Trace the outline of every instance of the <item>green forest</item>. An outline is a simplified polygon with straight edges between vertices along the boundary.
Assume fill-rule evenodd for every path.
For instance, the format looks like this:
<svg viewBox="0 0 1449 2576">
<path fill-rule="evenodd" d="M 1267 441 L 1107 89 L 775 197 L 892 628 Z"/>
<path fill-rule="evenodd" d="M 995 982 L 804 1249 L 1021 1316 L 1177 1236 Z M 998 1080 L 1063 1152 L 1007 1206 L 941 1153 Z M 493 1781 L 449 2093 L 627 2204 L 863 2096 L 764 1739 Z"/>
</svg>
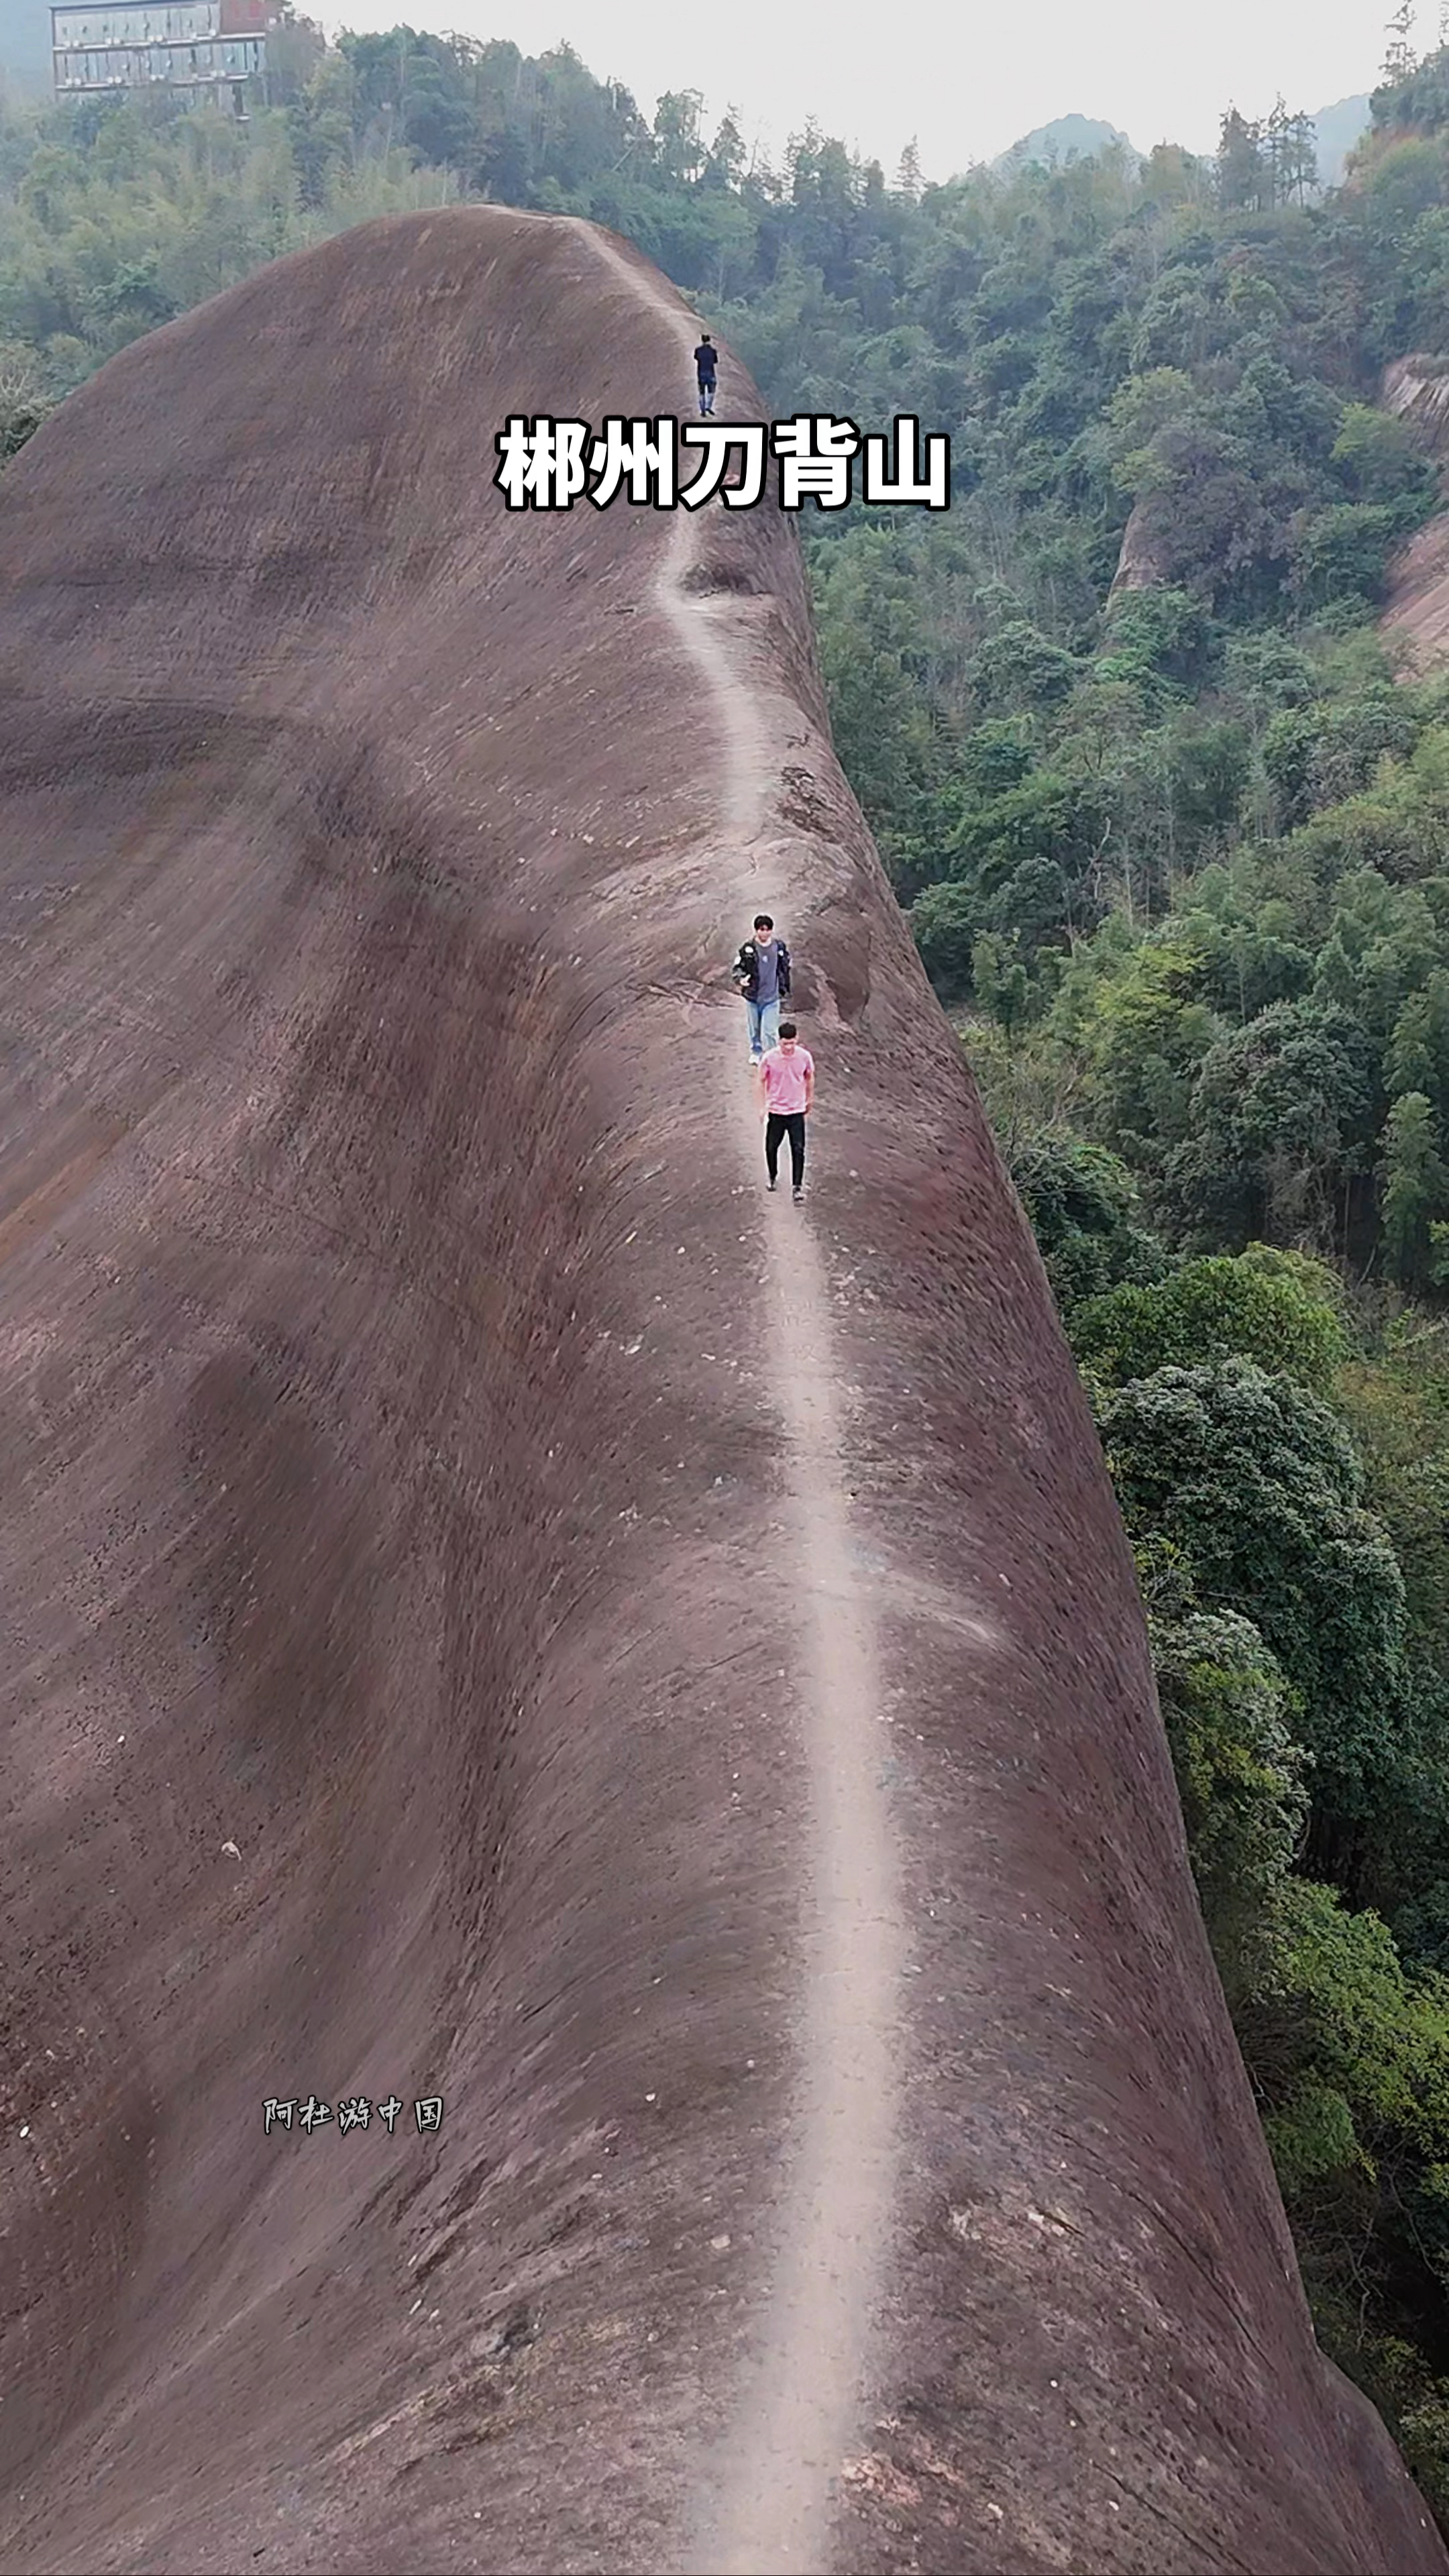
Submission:
<svg viewBox="0 0 1449 2576">
<path fill-rule="evenodd" d="M 1449 2528 L 1449 672 L 1413 675 L 1377 627 L 1393 552 L 1439 505 L 1436 465 L 1381 399 L 1384 365 L 1412 353 L 1449 374 L 1449 49 L 1415 62 L 1400 13 L 1367 138 L 1337 191 L 1316 187 L 1310 123 L 1280 102 L 1257 124 L 1224 101 L 1219 152 L 1203 161 L 1175 148 L 926 183 L 910 150 L 891 174 L 810 128 L 771 169 L 750 160 L 735 116 L 706 136 L 694 93 L 663 97 L 652 119 L 572 56 L 395 31 L 328 44 L 289 15 L 247 123 L 157 100 L 0 113 L 0 455 L 114 350 L 282 252 L 380 212 L 473 196 L 594 217 L 639 242 L 749 363 L 774 413 L 837 412 L 872 430 L 909 411 L 954 444 L 950 514 L 864 508 L 801 520 L 837 745 L 937 989 L 954 1018 L 1041 1246 L 1135 1551 L 1200 1899 L 1296 2236 L 1321 2342 L 1380 2405 Z"/>
</svg>

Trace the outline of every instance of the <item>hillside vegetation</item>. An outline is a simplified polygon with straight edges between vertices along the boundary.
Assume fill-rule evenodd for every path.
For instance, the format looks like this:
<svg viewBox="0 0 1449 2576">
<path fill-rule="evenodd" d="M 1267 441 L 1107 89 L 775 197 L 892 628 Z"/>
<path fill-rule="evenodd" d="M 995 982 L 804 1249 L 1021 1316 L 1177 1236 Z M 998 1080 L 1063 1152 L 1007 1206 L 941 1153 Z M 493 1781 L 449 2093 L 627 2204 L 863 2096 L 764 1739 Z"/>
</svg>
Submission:
<svg viewBox="0 0 1449 2576">
<path fill-rule="evenodd" d="M 328 46 L 297 20 L 282 35 L 273 100 L 246 129 L 160 103 L 8 117 L 0 126 L 0 444 L 11 450 L 109 352 L 284 249 L 378 211 L 471 193 L 592 216 L 635 238 L 743 353 L 778 413 L 837 411 L 869 429 L 906 410 L 953 438 L 956 505 L 946 518 L 858 507 L 805 525 L 836 739 L 941 995 L 954 1010 L 1038 1236 L 1090 1395 L 1139 1566 L 1198 1886 L 1326 2344 L 1384 2408 L 1443 2519 L 1449 2507 L 1449 961 L 1449 675 L 1403 681 L 1375 626 L 1395 548 L 1437 505 L 1436 467 L 1376 398 L 1387 361 L 1449 352 L 1449 52 L 1416 65 L 1399 42 L 1347 185 L 1326 199 L 1314 184 L 1310 122 L 1279 107 L 1257 128 L 1230 111 L 1212 164 L 1170 147 L 924 183 L 910 153 L 891 177 L 813 129 L 793 139 L 780 171 L 751 167 L 734 118 L 706 138 L 691 93 L 663 98 L 652 121 L 573 58 L 397 31 Z"/>
</svg>

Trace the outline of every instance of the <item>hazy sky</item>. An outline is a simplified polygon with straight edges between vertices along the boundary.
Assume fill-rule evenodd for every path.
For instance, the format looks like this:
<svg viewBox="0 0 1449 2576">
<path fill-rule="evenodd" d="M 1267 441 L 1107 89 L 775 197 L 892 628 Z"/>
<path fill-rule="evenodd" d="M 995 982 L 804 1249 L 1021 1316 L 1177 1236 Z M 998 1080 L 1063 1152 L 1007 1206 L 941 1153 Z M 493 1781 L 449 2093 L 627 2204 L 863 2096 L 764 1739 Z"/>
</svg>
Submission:
<svg viewBox="0 0 1449 2576">
<path fill-rule="evenodd" d="M 863 0 L 790 7 L 779 0 L 737 0 L 713 13 L 683 10 L 660 0 L 530 0 L 527 7 L 472 0 L 357 0 L 338 16 L 324 2 L 324 24 L 370 30 L 410 18 L 412 23 L 481 37 L 510 36 L 528 54 L 567 40 L 597 77 L 619 79 L 649 115 L 661 90 L 691 87 L 703 90 L 710 120 L 732 103 L 740 109 L 746 134 L 777 144 L 812 111 L 825 128 L 882 160 L 891 176 L 903 145 L 915 135 L 927 177 L 940 178 L 1005 149 L 1024 132 L 1070 110 L 1111 121 L 1144 150 L 1165 137 L 1202 151 L 1214 145 L 1220 110 L 1234 99 L 1249 116 L 1267 110 L 1280 87 L 1291 106 L 1314 110 L 1375 85 L 1390 0 L 1209 0 L 1165 8 L 1156 0 L 963 0 L 924 0 L 899 8 Z M 1438 0 L 1421 0 L 1418 44 L 1434 43 Z"/>
</svg>

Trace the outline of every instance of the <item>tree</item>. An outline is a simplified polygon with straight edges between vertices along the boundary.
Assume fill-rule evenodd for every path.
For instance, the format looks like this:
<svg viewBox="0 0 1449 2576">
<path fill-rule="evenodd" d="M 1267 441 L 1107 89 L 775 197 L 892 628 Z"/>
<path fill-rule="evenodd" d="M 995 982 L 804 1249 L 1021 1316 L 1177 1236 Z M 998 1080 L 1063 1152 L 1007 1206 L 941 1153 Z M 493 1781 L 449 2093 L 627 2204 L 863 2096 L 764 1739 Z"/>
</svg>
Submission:
<svg viewBox="0 0 1449 2576">
<path fill-rule="evenodd" d="M 1029 999 L 1029 981 L 1026 968 L 1016 951 L 1016 941 L 1006 941 L 984 934 L 975 941 L 972 957 L 972 978 L 981 1007 L 1000 1025 L 1009 1039 L 1018 1031 L 1026 1018 Z"/>
<path fill-rule="evenodd" d="M 1249 746 L 1241 726 L 1231 721 L 1196 726 L 1178 733 L 1172 744 L 1169 763 L 1174 814 L 1180 827 L 1200 842 L 1230 839 L 1239 817 L 1250 774 Z"/>
<path fill-rule="evenodd" d="M 1310 947 L 1292 936 L 1292 908 L 1279 900 L 1240 906 L 1230 885 L 1224 900 L 1205 899 L 1211 870 L 1201 872 L 1179 905 L 1179 917 L 1201 957 L 1199 990 L 1223 1020 L 1245 1025 L 1276 1003 L 1300 998 L 1313 983 L 1314 957 Z"/>
<path fill-rule="evenodd" d="M 1417 15 L 1417 0 L 1400 0 L 1400 4 L 1389 18 L 1385 31 L 1386 45 L 1381 74 L 1384 84 L 1394 84 L 1407 80 L 1417 67 L 1411 41 Z"/>
<path fill-rule="evenodd" d="M 988 708 L 1015 708 L 1029 711 L 1058 702 L 1068 694 L 1079 672 L 1074 658 L 1044 637 L 1024 619 L 1009 622 L 983 643 L 967 668 L 967 680 Z"/>
<path fill-rule="evenodd" d="M 1259 133 L 1260 162 L 1266 174 L 1267 204 L 1277 207 L 1302 202 L 1316 182 L 1317 171 L 1315 122 L 1311 114 L 1301 111 L 1290 114 L 1280 92 L 1263 128 L 1253 130 Z"/>
<path fill-rule="evenodd" d="M 1205 678 L 1212 640 L 1210 622 L 1201 600 L 1180 588 L 1164 585 L 1145 590 L 1129 591 L 1108 604 L 1104 642 L 1118 668 L 1134 673 L 1139 670 L 1159 674 L 1185 689 Z"/>
<path fill-rule="evenodd" d="M 1423 987 L 1405 998 L 1394 1023 L 1383 1063 L 1386 1090 L 1394 1097 L 1415 1091 L 1426 1093 L 1440 1116 L 1449 1098 L 1449 970 L 1434 968 Z"/>
<path fill-rule="evenodd" d="M 1415 1650 L 1440 1674 L 1449 1679 L 1449 1367 L 1449 1330 L 1410 1308 L 1389 1324 L 1375 1353 L 1358 1352 L 1338 1371 L 1336 1396 L 1364 1470 L 1366 1500 L 1385 1525 L 1404 1575 L 1410 1632 Z M 1449 1948 L 1440 1963 L 1449 1967 Z"/>
<path fill-rule="evenodd" d="M 1368 1150 L 1372 1104 L 1371 1059 L 1366 1035 L 1350 1010 L 1308 999 L 1275 1004 L 1247 1024 L 1218 1038 L 1203 1056 L 1190 1102 L 1190 1151 L 1176 1166 L 1175 1190 L 1185 1216 L 1210 1213 L 1213 1223 L 1245 1239 L 1285 1240 L 1305 1235 L 1328 1243 L 1342 1227 L 1342 1191 Z"/>
<path fill-rule="evenodd" d="M 900 158 L 896 181 L 896 193 L 912 204 L 918 203 L 923 191 L 924 183 L 916 140 L 914 138 L 905 145 Z"/>
<path fill-rule="evenodd" d="M 1413 134 L 1378 151 L 1366 173 L 1368 204 L 1377 231 L 1390 236 L 1411 234 L 1421 219 L 1443 201 L 1444 155 L 1441 143 Z"/>
<path fill-rule="evenodd" d="M 1073 1350 L 1103 1383 L 1119 1386 L 1167 1367 L 1186 1367 L 1238 1355 L 1324 1395 L 1349 1347 L 1333 1292 L 1332 1274 L 1313 1262 L 1253 1247 L 1240 1256 L 1208 1256 L 1189 1261 L 1162 1280 L 1146 1285 L 1125 1285 L 1081 1303 L 1073 1315 L 1070 1331 Z"/>
<path fill-rule="evenodd" d="M 1261 126 L 1247 123 L 1235 106 L 1228 109 L 1221 120 L 1216 166 L 1218 202 L 1225 211 L 1256 210 L 1262 206 L 1268 193 L 1268 176 L 1264 161 Z"/>
<path fill-rule="evenodd" d="M 1284 168 L 1286 193 L 1284 201 L 1302 204 L 1318 184 L 1317 128 L 1315 116 L 1310 112 L 1301 110 L 1294 113 L 1289 121 Z"/>
<path fill-rule="evenodd" d="M 1411 432 L 1402 418 L 1367 404 L 1351 403 L 1345 407 L 1331 453 L 1331 462 L 1341 469 L 1356 499 L 1369 502 L 1391 502 L 1410 492 L 1428 490 L 1433 471 L 1416 449 Z"/>
<path fill-rule="evenodd" d="M 1022 784 L 1032 768 L 1032 751 L 1019 722 L 1013 719 L 989 719 L 974 727 L 966 736 L 960 748 L 959 769 L 964 784 L 974 796 L 987 802 Z"/>
<path fill-rule="evenodd" d="M 1198 1897 L 1228 2001 L 1236 2007 L 1257 1994 L 1275 1964 L 1278 1921 L 1274 1903 L 1291 1870 L 1307 1814 L 1304 1753 L 1294 1738 L 1296 1703 L 1281 1668 L 1252 1622 L 1231 1611 L 1191 1612 L 1174 1620 L 1148 1619 L 1157 1688 L 1181 1802 Z"/>
<path fill-rule="evenodd" d="M 300 99 L 327 61 L 327 42 L 320 23 L 296 13 L 290 0 L 276 0 L 268 32 L 266 85 L 269 105 L 286 106 Z"/>
<path fill-rule="evenodd" d="M 1438 1129 L 1432 1104 L 1422 1091 L 1408 1091 L 1394 1101 L 1385 1129 L 1380 1177 L 1383 1200 L 1383 1231 L 1386 1260 L 1392 1276 L 1406 1287 L 1422 1283 L 1429 1271 L 1432 1222 L 1449 1212 L 1449 1174 L 1440 1155 Z"/>
<path fill-rule="evenodd" d="M 980 928 L 980 903 L 974 888 L 948 880 L 930 886 L 917 896 L 910 912 L 910 924 L 922 960 L 937 992 L 946 1000 L 961 1000 L 972 988 L 973 950 Z"/>
<path fill-rule="evenodd" d="M 40 426 L 50 406 L 43 392 L 39 365 L 32 354 L 21 345 L 0 343 L 0 463 L 15 455 Z"/>
<path fill-rule="evenodd" d="M 1279 2000 L 1299 2032 L 1299 2068 L 1280 2078 L 1266 2124 L 1285 2194 L 1292 2203 L 1342 2176 L 1371 2182 L 1381 2167 L 1398 2189 L 1401 2207 L 1415 2167 L 1441 2168 L 1449 2151 L 1449 1980 L 1432 1972 L 1408 1976 L 1387 1927 L 1372 1911 L 1348 1913 L 1332 1888 L 1304 1884 L 1284 1886 L 1279 1897 Z"/>
<path fill-rule="evenodd" d="M 1302 1740 L 1313 1757 L 1312 1794 L 1327 1831 L 1375 1818 L 1394 1801 L 1396 1726 L 1403 1682 L 1404 1586 L 1387 1535 L 1363 1503 L 1361 1470 L 1345 1430 L 1314 1394 L 1245 1360 L 1232 1357 L 1206 1366 L 1162 1369 L 1107 1396 L 1099 1420 L 1119 1505 L 1133 1538 L 1161 1535 L 1180 1551 L 1204 1609 L 1232 1609 L 1253 1622 L 1302 1701 Z"/>
<path fill-rule="evenodd" d="M 653 127 L 657 166 L 665 180 L 677 185 L 693 182 L 699 175 L 704 158 L 700 129 L 704 101 L 700 91 L 689 90 L 663 93 L 657 103 Z"/>
<path fill-rule="evenodd" d="M 1163 209 L 1192 203 L 1204 193 L 1205 181 L 1204 164 L 1180 146 L 1165 143 L 1154 146 L 1143 166 L 1140 183 L 1144 201 L 1149 206 Z"/>
<path fill-rule="evenodd" d="M 1351 601 L 1366 608 L 1381 598 L 1390 553 L 1407 529 L 1401 504 L 1336 503 L 1302 515 L 1292 533 L 1290 582 L 1296 595 L 1308 609 L 1321 609 L 1337 601 Z"/>
<path fill-rule="evenodd" d="M 1268 723 L 1261 745 L 1261 764 L 1272 794 L 1274 822 L 1281 833 L 1306 820 L 1313 806 L 1310 782 L 1312 757 L 1320 736 L 1320 720 L 1314 711 L 1301 705 L 1282 708 Z"/>
<path fill-rule="evenodd" d="M 1249 606 L 1277 582 L 1288 551 L 1288 527 L 1269 505 L 1253 448 L 1201 414 L 1170 420 L 1155 434 L 1140 470 L 1138 507 L 1141 545 L 1160 578 L 1196 592 L 1220 611 Z"/>
<path fill-rule="evenodd" d="M 739 188 L 745 168 L 746 154 L 736 109 L 727 109 L 718 127 L 707 157 L 704 176 L 708 183 L 733 191 Z"/>
<path fill-rule="evenodd" d="M 1161 933 L 1132 945 L 1107 971 L 1109 925 L 1100 936 L 1105 954 L 1088 960 L 1085 1002 L 1079 1005 L 1077 989 L 1067 985 L 1053 1015 L 1060 1029 L 1074 1032 L 1089 1070 L 1097 1129 L 1129 1146 L 1139 1169 L 1155 1170 L 1188 1128 L 1192 1087 L 1198 1066 L 1214 1041 L 1217 1022 L 1195 997 L 1201 966 L 1198 951 L 1181 937 Z"/>
<path fill-rule="evenodd" d="M 1068 1135 L 1039 1134 L 1017 1150 L 1012 1161 L 1012 1177 L 1024 1203 L 1058 1303 L 1067 1315 L 1080 1299 L 1128 1280 L 1147 1280 L 1159 1275 L 1165 1263 L 1161 1248 L 1142 1224 L 1135 1185 L 1122 1161 L 1104 1149 Z"/>
<path fill-rule="evenodd" d="M 1167 425 L 1192 417 L 1200 403 L 1192 376 L 1179 366 L 1156 365 L 1128 375 L 1117 388 L 1107 408 L 1099 440 L 1120 489 L 1134 498 L 1150 476 L 1150 452 L 1154 441 Z"/>
<path fill-rule="evenodd" d="M 1033 962 L 1038 952 L 1058 940 L 1069 929 L 1073 908 L 1072 888 L 1061 864 L 1051 857 L 1039 857 L 1023 860 L 986 900 L 985 912 L 988 929 L 1010 945 L 1014 954 L 1022 948 Z"/>
</svg>

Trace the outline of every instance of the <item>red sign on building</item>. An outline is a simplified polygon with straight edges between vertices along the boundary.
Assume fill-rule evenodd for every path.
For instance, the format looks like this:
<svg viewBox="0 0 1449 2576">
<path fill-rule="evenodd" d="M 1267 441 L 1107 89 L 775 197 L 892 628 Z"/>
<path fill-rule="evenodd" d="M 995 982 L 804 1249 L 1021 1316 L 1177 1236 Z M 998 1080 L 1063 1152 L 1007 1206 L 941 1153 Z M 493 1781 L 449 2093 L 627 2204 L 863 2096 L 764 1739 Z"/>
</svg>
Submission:
<svg viewBox="0 0 1449 2576">
<path fill-rule="evenodd" d="M 219 34 L 223 37 L 259 36 L 266 33 L 269 15 L 269 0 L 220 0 Z"/>
</svg>

